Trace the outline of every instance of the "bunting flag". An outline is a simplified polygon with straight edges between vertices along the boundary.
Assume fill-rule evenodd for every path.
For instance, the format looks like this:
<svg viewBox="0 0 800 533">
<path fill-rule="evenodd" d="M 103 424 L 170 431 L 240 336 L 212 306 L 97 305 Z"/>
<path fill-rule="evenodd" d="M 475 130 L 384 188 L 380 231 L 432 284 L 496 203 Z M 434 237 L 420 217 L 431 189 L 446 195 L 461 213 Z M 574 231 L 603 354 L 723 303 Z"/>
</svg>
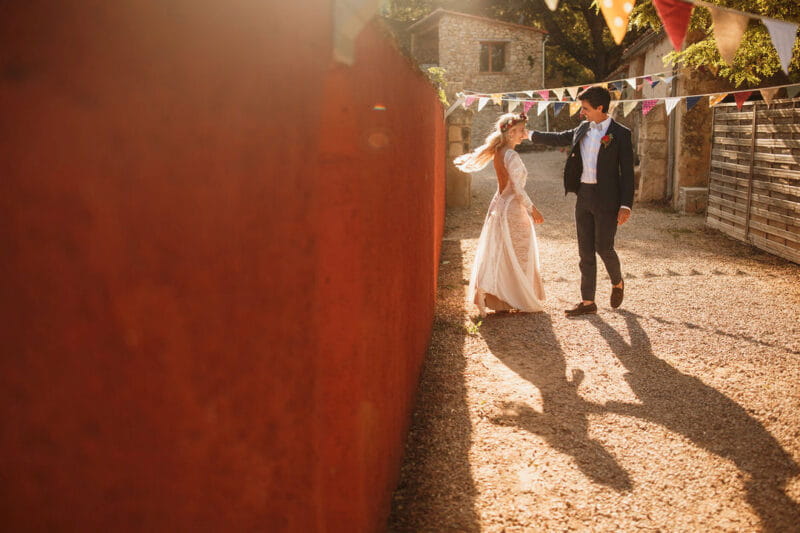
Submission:
<svg viewBox="0 0 800 533">
<path fill-rule="evenodd" d="M 614 90 L 610 92 L 612 99 L 616 100 L 620 100 L 622 95 L 621 91 L 617 90 Z"/>
<path fill-rule="evenodd" d="M 581 106 L 582 107 L 580 102 L 571 102 L 569 105 L 569 112 L 570 116 L 574 115 L 581 110 Z"/>
<path fill-rule="evenodd" d="M 569 94 L 573 100 L 576 100 L 579 93 L 579 87 L 575 86 L 573 87 L 567 87 L 566 89 Z"/>
<path fill-rule="evenodd" d="M 539 90 L 538 93 L 543 100 L 549 100 L 549 93 L 550 93 L 549 89 L 544 89 L 546 90 Z"/>
<path fill-rule="evenodd" d="M 660 79 L 666 84 L 671 84 L 675 76 L 674 75 L 672 76 L 659 76 Z"/>
<path fill-rule="evenodd" d="M 545 2 L 548 7 L 551 11 L 555 11 L 557 9 L 559 2 L 559 0 L 545 0 Z"/>
<path fill-rule="evenodd" d="M 563 108 L 567 106 L 567 102 L 556 102 L 558 103 L 554 103 L 553 108 L 554 106 L 554 116 L 557 116 L 563 109 Z"/>
<path fill-rule="evenodd" d="M 528 114 L 528 112 L 533 105 L 533 102 L 531 101 L 525 101 L 523 105 L 524 113 L 527 114 Z"/>
<path fill-rule="evenodd" d="M 494 104 L 499 106 L 502 105 L 502 100 L 503 94 L 501 93 L 494 93 L 496 94 L 491 94 L 490 97 Z"/>
<path fill-rule="evenodd" d="M 693 5 L 679 0 L 653 0 L 653 3 L 673 46 L 675 50 L 680 51 L 686 34 L 692 11 L 694 7 Z"/>
<path fill-rule="evenodd" d="M 598 3 L 607 25 L 617 45 L 621 44 L 627 31 L 629 15 L 633 9 L 635 0 L 599 0 Z"/>
<path fill-rule="evenodd" d="M 534 97 L 533 96 L 533 91 L 531 90 L 529 91 L 524 91 L 524 95 L 525 94 L 530 98 Z"/>
<path fill-rule="evenodd" d="M 686 110 L 687 112 L 691 110 L 698 102 L 702 97 L 700 96 L 688 96 L 690 97 L 686 97 Z"/>
<path fill-rule="evenodd" d="M 563 100 L 565 91 L 565 88 L 558 88 L 556 89 L 552 89 L 556 96 L 559 101 Z"/>
<path fill-rule="evenodd" d="M 719 103 L 723 100 L 724 100 L 728 93 L 718 93 L 720 94 L 711 95 L 709 98 L 709 107 L 713 107 Z"/>
<path fill-rule="evenodd" d="M 778 53 L 782 69 L 787 75 L 789 66 L 792 56 L 792 52 L 798 28 L 798 24 L 764 17 L 761 20 L 767 28 L 771 36 L 772 42 Z"/>
<path fill-rule="evenodd" d="M 633 100 L 631 101 L 624 101 L 623 104 L 623 115 L 626 116 L 634 109 L 636 108 L 639 102 L 637 100 Z"/>
<path fill-rule="evenodd" d="M 519 100 L 509 100 L 508 103 L 508 112 L 510 113 L 514 111 L 518 106 L 520 102 Z"/>
<path fill-rule="evenodd" d="M 481 111 L 485 106 L 489 100 L 489 98 L 487 97 L 481 97 L 480 99 L 479 97 L 478 110 L 479 111 Z"/>
<path fill-rule="evenodd" d="M 664 99 L 666 112 L 667 116 L 669 116 L 681 99 L 680 97 L 670 97 Z"/>
<path fill-rule="evenodd" d="M 627 82 L 630 86 L 632 88 L 635 90 L 637 89 L 637 78 L 633 77 L 635 78 L 630 78 L 626 80 Z"/>
<path fill-rule="evenodd" d="M 660 80 L 652 80 L 650 83 L 651 88 L 655 88 L 660 82 Z"/>
<path fill-rule="evenodd" d="M 792 86 L 786 87 L 787 97 L 791 99 L 795 98 L 800 92 L 800 85 L 796 85 Z"/>
<path fill-rule="evenodd" d="M 609 105 L 609 106 L 608 114 L 612 116 L 617 107 L 619 103 L 618 101 L 611 101 Z"/>
<path fill-rule="evenodd" d="M 541 115 L 544 110 L 546 110 L 550 103 L 549 101 L 539 101 L 537 104 L 537 115 Z"/>
<path fill-rule="evenodd" d="M 707 7 L 711 13 L 714 29 L 714 35 L 720 55 L 728 65 L 732 65 L 734 57 L 740 45 L 743 34 L 746 29 L 749 22 L 748 17 L 732 11 L 721 9 L 708 5 Z"/>
<path fill-rule="evenodd" d="M 747 91 L 743 92 L 738 92 L 734 93 L 734 98 L 736 102 L 737 109 L 741 110 L 744 103 L 752 94 L 753 91 Z"/>
<path fill-rule="evenodd" d="M 476 97 L 472 96 L 466 96 L 463 103 L 463 107 L 464 109 L 468 109 L 476 99 Z"/>
<path fill-rule="evenodd" d="M 650 99 L 648 100 L 643 100 L 642 103 L 642 110 L 643 116 L 647 115 L 655 106 L 659 101 L 658 99 Z"/>
<path fill-rule="evenodd" d="M 769 106 L 777 93 L 779 89 L 776 88 L 766 89 L 760 89 L 760 92 L 765 103 Z"/>
</svg>

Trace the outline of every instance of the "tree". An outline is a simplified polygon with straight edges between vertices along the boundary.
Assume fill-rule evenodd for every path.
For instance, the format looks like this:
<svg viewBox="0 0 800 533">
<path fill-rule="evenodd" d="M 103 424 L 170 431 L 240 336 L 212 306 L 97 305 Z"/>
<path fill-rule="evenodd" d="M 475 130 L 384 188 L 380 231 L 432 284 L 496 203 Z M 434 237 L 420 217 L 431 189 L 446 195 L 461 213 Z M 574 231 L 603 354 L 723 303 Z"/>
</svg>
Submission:
<svg viewBox="0 0 800 533">
<path fill-rule="evenodd" d="M 754 87 L 765 81 L 775 82 L 800 81 L 800 46 L 796 40 L 788 79 L 781 69 L 779 58 L 773 45 L 768 31 L 762 23 L 751 19 L 743 38 L 732 65 L 727 64 L 720 56 L 714 37 L 711 16 L 707 9 L 695 6 L 690 21 L 688 42 L 683 51 L 670 53 L 665 59 L 679 65 L 690 67 L 706 67 L 716 72 L 721 77 L 730 81 L 737 87 L 744 85 Z M 800 22 L 800 2 L 796 0 L 706 0 L 710 3 L 750 13 L 793 22 Z M 662 24 L 651 1 L 645 0 L 634 8 L 631 19 L 631 24 L 639 29 L 650 28 L 661 30 Z"/>
<path fill-rule="evenodd" d="M 624 50 L 643 33 L 637 28 L 631 28 L 619 46 L 614 42 L 596 0 L 561 0 L 556 11 L 551 11 L 542 0 L 494 0 L 490 11 L 508 21 L 531 24 L 549 32 L 549 43 L 553 51 L 548 50 L 548 61 L 554 68 L 565 68 L 570 71 L 564 80 L 566 84 L 603 80 L 619 66 Z M 591 79 L 586 79 L 585 71 L 589 71 Z M 579 74 L 581 69 L 585 69 L 583 75 Z"/>
</svg>

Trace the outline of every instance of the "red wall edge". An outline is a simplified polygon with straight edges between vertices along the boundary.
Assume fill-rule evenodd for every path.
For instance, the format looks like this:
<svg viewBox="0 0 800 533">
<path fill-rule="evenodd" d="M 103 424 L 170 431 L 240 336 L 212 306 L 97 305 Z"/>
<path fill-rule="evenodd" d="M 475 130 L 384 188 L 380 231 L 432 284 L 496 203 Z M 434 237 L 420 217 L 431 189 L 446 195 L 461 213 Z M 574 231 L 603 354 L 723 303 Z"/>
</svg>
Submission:
<svg viewBox="0 0 800 533">
<path fill-rule="evenodd" d="M 0 330 L 3 346 L 0 361 L 0 521 L 7 530 L 381 531 L 384 527 L 398 473 L 420 367 L 430 334 L 444 212 L 444 123 L 434 89 L 373 22 L 359 35 L 353 67 L 332 63 L 331 1 L 275 2 L 188 0 L 157 2 L 77 0 L 66 5 L 37 2 L 0 5 Z"/>
</svg>

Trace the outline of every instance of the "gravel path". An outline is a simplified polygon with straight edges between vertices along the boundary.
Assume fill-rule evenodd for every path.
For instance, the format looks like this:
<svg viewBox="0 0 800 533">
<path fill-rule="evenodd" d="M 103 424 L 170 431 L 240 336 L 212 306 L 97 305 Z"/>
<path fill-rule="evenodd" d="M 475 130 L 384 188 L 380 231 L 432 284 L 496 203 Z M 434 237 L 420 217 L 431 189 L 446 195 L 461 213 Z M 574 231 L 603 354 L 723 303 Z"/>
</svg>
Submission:
<svg viewBox="0 0 800 533">
<path fill-rule="evenodd" d="M 555 151 L 522 154 L 530 173 L 527 190 L 546 219 L 537 227 L 547 296 L 546 313 L 491 315 L 481 322 L 464 300 L 473 254 L 487 205 L 496 187 L 492 171 L 484 171 L 473 178 L 473 207 L 448 211 L 434 333 L 424 369 L 403 468 L 388 527 L 390 531 L 485 531 L 489 532 L 588 531 L 800 531 L 800 282 L 800 267 L 731 240 L 705 227 L 701 216 L 682 216 L 657 208 L 635 205 L 632 220 L 618 231 L 617 244 L 626 280 L 625 302 L 618 312 L 609 308 L 610 283 L 599 261 L 598 315 L 570 320 L 562 312 L 579 300 L 579 270 L 573 217 L 574 195 L 564 197 L 560 181 L 565 154 Z"/>
</svg>

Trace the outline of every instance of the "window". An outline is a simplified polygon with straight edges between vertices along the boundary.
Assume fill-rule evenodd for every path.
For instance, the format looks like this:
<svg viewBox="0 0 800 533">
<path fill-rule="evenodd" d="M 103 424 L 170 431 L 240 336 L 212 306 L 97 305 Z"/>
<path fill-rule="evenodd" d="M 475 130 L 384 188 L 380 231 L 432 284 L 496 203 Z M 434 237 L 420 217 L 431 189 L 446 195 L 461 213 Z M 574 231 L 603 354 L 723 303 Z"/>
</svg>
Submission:
<svg viewBox="0 0 800 533">
<path fill-rule="evenodd" d="M 480 72 L 502 72 L 505 68 L 505 47 L 506 43 L 498 42 L 482 42 L 480 52 Z"/>
</svg>

